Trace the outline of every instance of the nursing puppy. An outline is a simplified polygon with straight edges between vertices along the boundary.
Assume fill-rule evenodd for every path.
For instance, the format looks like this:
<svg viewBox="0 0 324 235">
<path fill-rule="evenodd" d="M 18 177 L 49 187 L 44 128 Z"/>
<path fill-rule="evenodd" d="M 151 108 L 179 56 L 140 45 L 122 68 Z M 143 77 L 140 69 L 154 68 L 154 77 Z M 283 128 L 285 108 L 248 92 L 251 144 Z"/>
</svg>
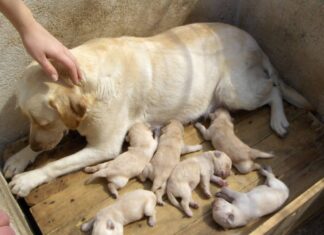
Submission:
<svg viewBox="0 0 324 235">
<path fill-rule="evenodd" d="M 220 192 L 215 196 L 219 197 L 213 202 L 212 208 L 213 220 L 224 228 L 234 228 L 246 225 L 248 223 L 252 220 L 261 217 L 277 210 L 282 206 L 289 196 L 289 190 L 285 184 L 274 176 L 270 168 L 266 169 L 260 169 L 260 173 L 266 177 L 265 185 L 258 186 L 246 193 L 237 192 L 227 188 L 222 188 Z"/>
<path fill-rule="evenodd" d="M 180 155 L 192 152 L 201 150 L 203 146 L 199 145 L 189 146 L 185 144 L 183 138 L 184 130 L 183 126 L 181 122 L 177 120 L 171 120 L 167 126 L 162 129 L 162 134 L 159 139 L 159 142 L 156 153 L 154 155 L 151 161 L 145 168 L 139 178 L 143 182 L 148 178 L 153 181 L 152 190 L 157 196 L 157 201 L 159 205 L 165 205 L 162 198 L 165 193 L 166 189 L 166 184 L 169 177 L 173 169 L 180 160 Z"/>
<path fill-rule="evenodd" d="M 288 123 L 283 108 L 282 97 L 299 107 L 308 108 L 309 104 L 305 99 L 281 80 L 267 57 L 252 37 L 244 31 L 229 25 L 218 23 L 199 23 L 177 27 L 152 37 L 142 38 L 133 37 L 105 38 L 91 40 L 75 48 L 70 51 L 78 62 L 83 78 L 79 86 L 72 86 L 67 72 L 58 65 L 54 64 L 59 74 L 59 82 L 53 82 L 36 62 L 31 63 L 24 71 L 23 78 L 17 84 L 17 103 L 30 122 L 29 145 L 5 162 L 4 175 L 8 178 L 15 176 L 9 185 L 13 193 L 25 197 L 34 188 L 57 177 L 116 157 L 120 152 L 127 131 L 135 122 L 147 122 L 154 126 L 162 126 L 172 119 L 177 119 L 184 123 L 193 121 L 220 106 L 235 110 L 241 109 L 252 110 L 267 104 L 271 105 L 271 127 L 281 136 L 287 132 Z M 34 161 L 40 152 L 52 149 L 58 144 L 67 130 L 75 130 L 87 138 L 87 146 L 75 153 L 25 173 L 21 173 L 29 163 Z"/>
<path fill-rule="evenodd" d="M 155 194 L 151 192 L 146 190 L 139 189 L 125 194 L 118 199 L 117 199 L 115 203 L 99 211 L 94 218 L 93 218 L 88 222 L 84 223 L 81 227 L 82 232 L 89 232 L 92 228 L 92 235 L 123 235 L 123 226 L 133 222 L 141 219 L 145 216 L 148 217 L 148 222 L 149 226 L 154 226 L 156 223 L 156 212 L 155 214 L 156 199 Z"/>
<path fill-rule="evenodd" d="M 156 149 L 157 145 L 157 139 L 153 138 L 152 132 L 146 124 L 140 123 L 135 123 L 130 129 L 128 133 L 127 139 L 130 145 L 127 151 L 123 153 L 113 160 L 91 167 L 86 167 L 85 171 L 89 173 L 95 172 L 86 182 L 87 184 L 91 182 L 97 178 L 106 178 L 108 182 L 108 189 L 111 194 L 116 198 L 118 197 L 118 192 L 117 190 L 125 186 L 130 179 L 139 175 L 143 170 L 147 163 L 148 164 L 152 157 Z"/>
<path fill-rule="evenodd" d="M 210 181 L 219 185 L 220 186 L 224 186 L 227 184 L 225 180 L 221 179 L 230 175 L 231 167 L 232 165 L 231 160 L 225 153 L 218 151 L 209 151 L 200 155 L 185 160 L 177 164 L 167 182 L 167 192 L 168 198 L 173 205 L 184 211 L 187 216 L 192 217 L 193 214 L 189 207 L 198 208 L 198 204 L 192 200 L 192 192 L 200 182 L 205 195 L 209 198 L 211 197 L 210 186 Z M 176 198 L 180 198 L 180 205 Z"/>
<path fill-rule="evenodd" d="M 213 113 L 209 115 L 211 121 L 211 125 L 207 130 L 201 123 L 196 123 L 195 125 L 202 135 L 205 140 L 211 140 L 214 148 L 224 152 L 231 158 L 233 164 L 239 172 L 245 174 L 256 169 L 260 169 L 260 165 L 252 161 L 257 158 L 270 158 L 274 155 L 267 153 L 263 152 L 256 149 L 251 148 L 240 140 L 234 133 L 234 128 L 231 117 L 228 111 L 222 108 L 219 108 Z"/>
</svg>

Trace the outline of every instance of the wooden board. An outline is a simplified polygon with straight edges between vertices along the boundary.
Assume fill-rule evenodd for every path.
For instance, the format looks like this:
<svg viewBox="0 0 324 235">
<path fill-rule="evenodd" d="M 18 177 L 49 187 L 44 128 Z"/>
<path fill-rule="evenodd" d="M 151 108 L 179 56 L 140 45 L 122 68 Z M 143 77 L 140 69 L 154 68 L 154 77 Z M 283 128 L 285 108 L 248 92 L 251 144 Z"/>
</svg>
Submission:
<svg viewBox="0 0 324 235">
<path fill-rule="evenodd" d="M 275 135 L 269 126 L 269 108 L 264 108 L 251 112 L 242 112 L 235 114 L 235 130 L 238 136 L 248 144 L 257 148 L 275 153 L 276 157 L 272 159 L 258 161 L 263 164 L 271 165 L 275 174 L 289 186 L 291 193 L 287 203 L 288 207 L 313 185 L 324 177 L 323 169 L 324 165 L 324 133 L 313 131 L 308 115 L 302 111 L 290 106 L 286 106 L 286 111 L 290 124 L 289 135 L 283 139 Z M 30 210 L 43 234 L 82 234 L 79 228 L 82 223 L 94 216 L 99 209 L 107 206 L 115 201 L 109 195 L 104 181 L 84 186 L 84 182 L 89 176 L 83 172 L 79 171 L 59 178 L 34 190 L 25 200 L 30 206 Z M 125 234 L 211 234 L 217 232 L 221 234 L 248 234 L 259 229 L 265 224 L 271 223 L 272 214 L 250 224 L 244 228 L 225 231 L 221 229 L 211 220 L 211 203 L 213 199 L 206 200 L 198 188 L 193 194 L 194 199 L 199 203 L 200 207 L 194 211 L 194 216 L 190 219 L 185 217 L 182 212 L 168 204 L 163 207 L 157 207 L 157 224 L 154 228 L 149 227 L 144 219 L 125 227 Z M 43 154 L 30 169 L 38 167 L 46 163 L 76 151 L 84 146 L 84 141 L 76 137 L 65 139 L 58 149 Z M 236 171 L 228 179 L 229 187 L 241 191 L 246 191 L 259 184 L 263 183 L 264 179 L 255 172 L 245 175 L 238 175 Z M 203 143 L 204 150 L 211 149 L 210 143 L 204 141 L 192 125 L 185 128 L 185 142 L 189 144 Z M 137 188 L 143 188 L 150 189 L 151 183 L 141 184 L 135 180 L 131 180 L 125 188 L 120 191 L 120 195 Z M 220 189 L 213 184 L 211 190 L 213 194 Z M 279 217 L 273 225 L 279 225 L 284 219 Z M 190 157 L 196 154 L 190 154 L 182 158 Z"/>
</svg>

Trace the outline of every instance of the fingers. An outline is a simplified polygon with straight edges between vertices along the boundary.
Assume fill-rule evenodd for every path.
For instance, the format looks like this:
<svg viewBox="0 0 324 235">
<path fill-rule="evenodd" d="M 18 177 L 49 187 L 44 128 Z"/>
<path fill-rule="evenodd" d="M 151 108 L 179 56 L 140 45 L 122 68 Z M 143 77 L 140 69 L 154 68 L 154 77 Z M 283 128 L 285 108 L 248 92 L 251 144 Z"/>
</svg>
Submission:
<svg viewBox="0 0 324 235">
<path fill-rule="evenodd" d="M 0 212 L 0 227 L 9 225 L 10 221 L 9 223 L 9 217 L 5 212 L 1 211 Z"/>
<path fill-rule="evenodd" d="M 79 71 L 76 60 L 75 59 L 72 54 L 67 50 L 69 49 L 62 49 L 64 50 L 60 53 L 56 53 L 51 55 L 47 55 L 51 58 L 55 60 L 64 66 L 67 70 L 69 74 L 71 79 L 75 85 L 78 85 L 80 80 L 81 80 L 79 74 L 82 74 Z"/>
<path fill-rule="evenodd" d="M 58 79 L 58 74 L 55 68 L 45 56 L 43 57 L 39 60 L 38 59 L 39 64 L 40 64 L 47 75 L 51 77 L 54 81 L 57 81 Z"/>
</svg>

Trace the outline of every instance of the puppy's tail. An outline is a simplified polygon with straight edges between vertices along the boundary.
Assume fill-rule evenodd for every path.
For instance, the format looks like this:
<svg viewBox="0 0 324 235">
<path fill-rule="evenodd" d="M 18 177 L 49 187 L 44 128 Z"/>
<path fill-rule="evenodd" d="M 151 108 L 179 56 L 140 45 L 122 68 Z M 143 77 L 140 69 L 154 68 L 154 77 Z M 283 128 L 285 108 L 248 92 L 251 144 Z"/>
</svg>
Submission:
<svg viewBox="0 0 324 235">
<path fill-rule="evenodd" d="M 261 158 L 271 158 L 275 156 L 273 154 L 261 151 L 260 150 L 251 148 L 249 154 L 252 159 Z"/>
<path fill-rule="evenodd" d="M 179 203 L 172 193 L 168 190 L 167 191 L 167 195 L 170 202 L 176 207 L 180 208 L 180 204 Z"/>
<path fill-rule="evenodd" d="M 310 103 L 300 94 L 294 89 L 286 84 L 278 75 L 278 73 L 275 69 L 270 62 L 268 57 L 264 54 L 263 65 L 265 71 L 269 77 L 273 82 L 275 86 L 279 87 L 284 99 L 291 104 L 299 108 L 305 109 L 308 110 L 314 110 L 314 109 Z"/>
</svg>

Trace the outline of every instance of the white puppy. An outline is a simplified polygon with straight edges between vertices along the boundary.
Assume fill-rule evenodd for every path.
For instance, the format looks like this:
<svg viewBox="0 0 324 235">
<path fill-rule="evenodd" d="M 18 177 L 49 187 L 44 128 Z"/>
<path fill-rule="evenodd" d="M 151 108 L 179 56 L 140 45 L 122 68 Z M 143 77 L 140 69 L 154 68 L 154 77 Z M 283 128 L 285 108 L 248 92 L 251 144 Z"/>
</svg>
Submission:
<svg viewBox="0 0 324 235">
<path fill-rule="evenodd" d="M 130 146 L 127 151 L 123 153 L 113 160 L 108 162 L 102 163 L 98 165 L 91 167 L 86 167 L 85 171 L 90 173 L 95 172 L 85 183 L 90 183 L 95 179 L 101 177 L 107 179 L 108 183 L 108 189 L 112 195 L 116 198 L 118 197 L 118 192 L 117 190 L 125 186 L 130 179 L 139 175 L 143 170 L 147 163 L 148 164 L 152 157 L 157 147 L 157 139 L 153 138 L 152 132 L 146 124 L 140 123 L 135 123 L 130 129 L 126 138 L 129 142 Z"/>
<path fill-rule="evenodd" d="M 198 123 L 195 124 L 196 128 L 200 131 L 202 135 L 205 140 L 211 140 L 214 148 L 224 152 L 231 158 L 233 164 L 239 172 L 244 174 L 257 169 L 260 169 L 260 165 L 253 162 L 254 159 L 259 158 L 270 158 L 274 155 L 255 149 L 251 148 L 240 140 L 234 133 L 234 128 L 231 117 L 228 111 L 222 108 L 219 108 L 213 113 L 209 115 L 211 120 L 211 124 L 207 130 L 202 124 Z"/>
<path fill-rule="evenodd" d="M 289 190 L 285 184 L 274 176 L 270 168 L 266 170 L 260 168 L 260 173 L 266 177 L 265 185 L 258 186 L 246 193 L 237 192 L 227 188 L 223 188 L 217 195 L 219 198 L 214 201 L 212 211 L 214 221 L 225 228 L 233 228 L 243 226 L 250 222 L 252 220 L 263 216 L 278 210 L 282 206 L 289 196 Z"/>
<path fill-rule="evenodd" d="M 235 27 L 219 23 L 199 23 L 178 27 L 152 37 L 144 38 L 127 37 L 94 39 L 71 50 L 81 69 L 83 79 L 80 86 L 70 86 L 68 73 L 58 65 L 54 64 L 59 73 L 60 81 L 54 82 L 45 74 L 40 66 L 34 62 L 26 68 L 22 80 L 18 82 L 17 99 L 19 106 L 30 122 L 29 145 L 6 162 L 4 174 L 8 179 L 17 173 L 9 185 L 14 194 L 25 197 L 34 188 L 57 177 L 103 161 L 115 158 L 120 152 L 125 135 L 130 127 L 137 122 L 147 122 L 153 125 L 163 125 L 172 119 L 177 119 L 184 123 L 192 121 L 220 106 L 235 110 L 239 109 L 252 110 L 267 104 L 271 105 L 271 127 L 281 135 L 285 134 L 288 123 L 283 109 L 282 96 L 290 102 L 300 107 L 309 107 L 308 102 L 295 91 L 284 84 L 266 56 L 252 37 L 245 32 Z M 65 131 L 70 129 L 76 130 L 87 139 L 87 146 L 78 152 L 31 171 L 20 174 L 29 163 L 34 161 L 40 151 L 52 150 L 60 141 Z"/>
<path fill-rule="evenodd" d="M 139 189 L 125 194 L 118 199 L 115 203 L 99 211 L 94 218 L 93 218 L 88 222 L 84 223 L 81 227 L 81 231 L 86 232 L 92 230 L 92 235 L 123 235 L 123 226 L 130 223 L 141 219 L 145 216 L 149 217 L 148 218 L 148 222 L 149 226 L 154 226 L 156 223 L 156 212 L 155 214 L 156 199 L 155 194 L 151 192 L 146 190 Z"/>
<path fill-rule="evenodd" d="M 156 153 L 154 155 L 150 163 L 146 166 L 144 170 L 140 176 L 140 180 L 143 182 L 148 178 L 153 181 L 152 190 L 156 195 L 158 204 L 165 205 L 162 198 L 166 191 L 166 187 L 167 181 L 173 169 L 180 160 L 180 155 L 192 152 L 201 150 L 203 146 L 199 145 L 189 146 L 184 144 L 183 136 L 184 132 L 183 126 L 181 122 L 177 120 L 171 120 L 167 126 L 162 129 L 162 134 L 159 139 L 159 142 Z"/>
<path fill-rule="evenodd" d="M 202 154 L 185 160 L 177 164 L 167 182 L 167 192 L 168 198 L 173 205 L 183 210 L 187 216 L 192 217 L 192 212 L 189 207 L 198 208 L 198 204 L 192 200 L 192 192 L 200 182 L 206 197 L 211 198 L 210 185 L 210 181 L 221 186 L 227 185 L 226 181 L 222 179 L 230 175 L 231 167 L 232 165 L 231 160 L 225 153 L 218 151 L 209 151 Z M 176 198 L 180 198 L 181 202 L 179 203 Z"/>
</svg>

